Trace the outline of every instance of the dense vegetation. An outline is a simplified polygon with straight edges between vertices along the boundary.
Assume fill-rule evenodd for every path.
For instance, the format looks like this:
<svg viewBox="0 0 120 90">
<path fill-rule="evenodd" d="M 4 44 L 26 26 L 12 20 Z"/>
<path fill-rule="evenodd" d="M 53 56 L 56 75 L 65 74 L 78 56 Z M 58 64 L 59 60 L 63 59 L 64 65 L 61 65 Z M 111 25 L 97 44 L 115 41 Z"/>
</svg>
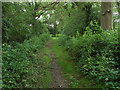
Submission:
<svg viewBox="0 0 120 90">
<path fill-rule="evenodd" d="M 59 39 L 59 45 L 60 45 L 64 46 L 69 53 L 72 57 L 73 60 L 78 63 L 79 69 L 83 74 L 89 78 L 89 79 L 94 78 L 93 80 L 96 80 L 97 83 L 101 82 L 101 81 L 105 83 L 108 87 L 119 87 L 120 79 L 119 72 L 120 65 L 119 56 L 120 50 L 118 50 L 118 43 L 117 38 L 118 40 L 118 35 L 117 31 L 111 30 L 113 31 L 107 31 L 100 34 L 94 34 L 90 31 L 86 31 L 84 35 L 82 36 L 78 33 L 75 39 L 74 37 L 68 40 L 67 36 L 64 36 Z"/>
<path fill-rule="evenodd" d="M 3 88 L 10 88 L 21 87 L 25 87 L 26 81 L 27 78 L 25 77 L 31 74 L 31 70 L 28 68 L 30 68 L 29 65 L 30 64 L 34 62 L 36 58 L 36 51 L 40 50 L 44 46 L 45 42 L 49 39 L 49 34 L 43 34 L 38 37 L 33 37 L 30 39 L 25 41 L 21 44 L 16 44 L 15 46 L 15 43 L 13 48 L 11 45 L 9 45 L 4 43 L 3 46 L 3 67 L 2 65 L 3 70 L 2 72 L 3 78 L 2 76 L 3 84 Z"/>
<path fill-rule="evenodd" d="M 2 29 L 3 33 L 2 42 L 2 59 L 3 63 L 2 70 L 2 78 L 3 82 L 2 87 L 5 88 L 12 88 L 29 87 L 33 86 L 26 86 L 29 82 L 28 77 L 33 75 L 31 69 L 30 71 L 30 66 L 32 63 L 36 64 L 37 60 L 40 61 L 41 65 L 45 65 L 43 63 L 45 60 L 40 59 L 45 56 L 43 54 L 39 54 L 39 60 L 37 54 L 38 51 L 42 52 L 42 50 L 45 46 L 48 40 L 52 37 L 57 37 L 59 38 L 57 43 L 69 53 L 70 58 L 75 64 L 80 73 L 89 79 L 91 79 L 97 83 L 95 84 L 99 84 L 99 82 L 103 82 L 105 85 L 105 87 L 116 88 L 120 88 L 120 55 L 119 57 L 120 52 L 119 35 L 118 24 L 117 19 L 118 21 L 117 15 L 114 14 L 113 19 L 113 30 L 104 30 L 101 25 L 101 3 L 85 2 L 41 2 L 43 3 L 37 2 L 24 2 L 20 3 L 16 2 L 9 2 L 7 3 L 3 3 L 2 8 Z M 119 7 L 116 3 L 113 3 L 113 11 L 108 12 L 108 17 L 110 12 L 116 13 Z M 41 69 L 46 68 L 46 67 L 41 66 Z M 42 83 L 40 87 L 44 87 Z M 40 67 L 35 66 L 39 69 Z M 75 69 L 70 69 L 73 70 Z M 42 70 L 41 73 L 42 75 Z"/>
</svg>

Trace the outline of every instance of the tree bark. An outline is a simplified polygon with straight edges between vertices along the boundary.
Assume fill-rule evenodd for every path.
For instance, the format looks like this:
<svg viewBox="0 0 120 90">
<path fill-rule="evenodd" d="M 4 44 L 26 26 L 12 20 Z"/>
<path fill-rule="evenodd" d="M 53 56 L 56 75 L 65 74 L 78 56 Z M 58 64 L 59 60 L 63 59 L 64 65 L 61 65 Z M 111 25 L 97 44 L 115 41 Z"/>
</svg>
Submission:
<svg viewBox="0 0 120 90">
<path fill-rule="evenodd" d="M 103 29 L 104 30 L 109 30 L 113 29 L 113 2 L 101 2 L 101 26 Z"/>
<path fill-rule="evenodd" d="M 120 0 L 118 3 L 118 45 L 119 43 L 118 52 L 120 49 Z M 119 69 L 120 67 L 120 60 L 118 61 L 119 65 Z M 120 58 L 119 51 L 118 53 L 118 57 Z"/>
<path fill-rule="evenodd" d="M 118 2 L 118 40 L 120 46 L 120 2 Z"/>
</svg>

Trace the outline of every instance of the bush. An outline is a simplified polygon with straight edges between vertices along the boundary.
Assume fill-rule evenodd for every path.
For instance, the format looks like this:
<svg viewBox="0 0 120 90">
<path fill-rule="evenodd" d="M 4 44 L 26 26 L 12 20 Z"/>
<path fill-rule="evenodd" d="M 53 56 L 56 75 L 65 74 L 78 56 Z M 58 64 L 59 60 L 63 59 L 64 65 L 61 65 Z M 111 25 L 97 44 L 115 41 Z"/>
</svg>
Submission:
<svg viewBox="0 0 120 90">
<path fill-rule="evenodd" d="M 43 47 L 45 43 L 49 38 L 49 34 L 43 34 L 38 37 L 35 36 L 28 40 L 24 41 L 24 43 L 20 44 L 18 43 L 13 47 L 10 45 L 4 43 L 3 46 L 2 52 L 4 53 L 2 55 L 3 59 L 2 57 L 3 62 L 2 71 L 2 78 L 3 82 L 2 87 L 5 88 L 12 88 L 25 87 L 26 79 L 27 75 L 29 75 L 31 71 L 27 68 L 29 68 L 28 66 L 35 58 L 35 52 L 39 50 Z"/>
<path fill-rule="evenodd" d="M 61 46 L 65 46 L 67 42 L 70 38 L 65 35 L 61 35 L 61 37 L 59 39 L 59 45 Z"/>
<path fill-rule="evenodd" d="M 64 41 L 67 39 L 61 39 L 65 42 L 64 44 L 66 45 L 64 45 L 66 49 L 76 62 L 78 62 L 78 65 L 81 72 L 89 78 L 94 78 L 97 83 L 98 81 L 98 83 L 102 81 L 103 82 L 107 85 L 106 86 L 113 88 L 120 88 L 120 76 L 119 72 L 120 72 L 119 68 L 120 64 L 119 57 L 120 50 L 118 50 L 118 34 L 116 30 L 109 30 L 111 31 L 107 31 L 100 33 L 93 33 L 90 31 L 86 31 L 82 36 L 78 33 L 76 36 L 76 38 L 73 38 L 67 41 Z M 59 41 L 61 41 L 60 39 Z"/>
</svg>

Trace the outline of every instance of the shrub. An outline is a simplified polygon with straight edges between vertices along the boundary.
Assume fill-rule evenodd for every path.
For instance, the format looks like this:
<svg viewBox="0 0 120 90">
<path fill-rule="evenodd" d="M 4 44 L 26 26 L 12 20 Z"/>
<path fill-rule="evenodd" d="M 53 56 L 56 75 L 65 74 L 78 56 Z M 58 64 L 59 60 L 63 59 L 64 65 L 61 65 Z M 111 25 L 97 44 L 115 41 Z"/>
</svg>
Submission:
<svg viewBox="0 0 120 90">
<path fill-rule="evenodd" d="M 15 46 L 13 47 L 10 45 L 4 43 L 3 46 L 2 53 L 3 53 L 2 55 L 3 59 L 2 57 L 3 62 L 2 71 L 2 78 L 3 82 L 2 87 L 5 88 L 13 88 L 24 87 L 26 82 L 26 78 L 28 74 L 29 75 L 31 71 L 28 69 L 28 65 L 35 59 L 35 52 L 39 50 L 43 47 L 45 43 L 49 38 L 49 34 L 43 34 L 38 37 L 35 36 L 29 39 L 30 40 L 25 40 L 23 44 L 16 43 L 16 45 L 14 41 Z"/>
<path fill-rule="evenodd" d="M 61 46 L 65 46 L 66 44 L 69 39 L 70 38 L 65 35 L 62 35 L 59 39 L 59 45 Z"/>
<path fill-rule="evenodd" d="M 107 31 L 99 33 L 93 33 L 90 31 L 86 31 L 82 36 L 78 33 L 75 38 L 69 39 L 71 40 L 64 41 L 65 43 L 65 45 L 64 45 L 66 49 L 76 62 L 78 62 L 79 70 L 85 75 L 89 78 L 94 78 L 95 81 L 99 83 L 100 82 L 102 81 L 103 82 L 107 85 L 106 86 L 113 88 L 120 88 L 120 76 L 119 72 L 120 72 L 119 68 L 120 68 L 119 56 L 120 50 L 118 50 L 118 34 L 116 30 L 110 30 L 108 31 Z M 66 40 L 65 38 L 64 40 Z"/>
</svg>

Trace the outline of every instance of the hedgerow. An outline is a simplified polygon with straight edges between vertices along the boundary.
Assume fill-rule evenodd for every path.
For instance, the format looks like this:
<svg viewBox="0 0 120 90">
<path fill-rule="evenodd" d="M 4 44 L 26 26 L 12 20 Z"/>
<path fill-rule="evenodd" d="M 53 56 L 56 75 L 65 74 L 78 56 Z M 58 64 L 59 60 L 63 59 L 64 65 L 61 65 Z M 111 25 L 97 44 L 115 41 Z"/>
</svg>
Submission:
<svg viewBox="0 0 120 90">
<path fill-rule="evenodd" d="M 33 62 L 33 59 L 34 61 L 36 55 L 35 52 L 39 50 L 44 46 L 45 42 L 49 39 L 49 35 L 47 34 L 43 34 L 39 36 L 40 37 L 35 36 L 29 39 L 30 40 L 25 40 L 24 42 L 20 44 L 21 43 L 17 43 L 15 44 L 14 42 L 14 47 L 11 45 L 9 45 L 5 43 L 3 44 L 2 53 L 3 53 L 2 56 L 2 64 L 3 62 L 2 69 L 2 80 L 3 82 L 2 87 L 5 88 L 12 88 L 25 87 L 26 80 L 27 75 L 30 75 L 31 71 L 29 69 L 28 65 Z"/>
<path fill-rule="evenodd" d="M 86 76 L 91 79 L 91 78 L 97 82 L 97 83 L 102 82 L 108 87 L 115 88 L 120 88 L 120 65 L 119 56 L 120 50 L 117 48 L 119 48 L 118 41 L 118 32 L 115 30 L 109 30 L 99 33 L 93 33 L 93 31 L 92 30 L 88 30 L 82 35 L 78 33 L 77 33 L 76 37 L 74 37 L 70 39 L 66 40 L 67 36 L 62 37 L 61 37 L 59 41 L 59 45 L 60 45 L 64 46 L 71 56 L 76 63 L 77 61 L 79 68 L 80 72 L 81 72 Z M 63 38 L 65 37 L 65 39 Z"/>
</svg>

